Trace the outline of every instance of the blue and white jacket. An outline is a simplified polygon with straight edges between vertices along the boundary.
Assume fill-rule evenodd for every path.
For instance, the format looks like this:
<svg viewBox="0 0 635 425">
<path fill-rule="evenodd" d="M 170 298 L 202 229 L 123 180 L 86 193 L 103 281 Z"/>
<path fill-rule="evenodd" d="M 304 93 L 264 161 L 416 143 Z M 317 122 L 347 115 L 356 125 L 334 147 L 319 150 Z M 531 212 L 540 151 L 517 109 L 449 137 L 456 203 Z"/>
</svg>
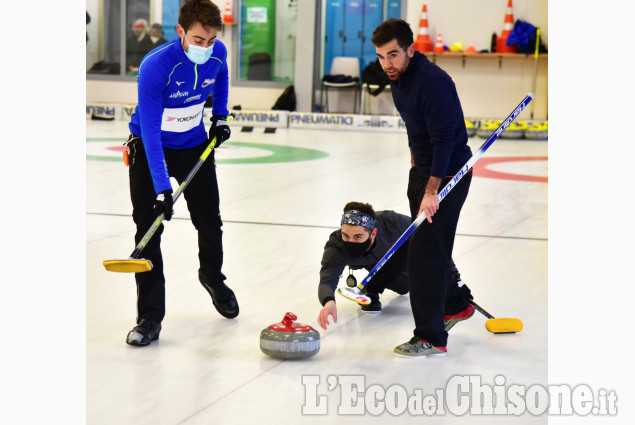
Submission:
<svg viewBox="0 0 635 425">
<path fill-rule="evenodd" d="M 154 49 L 146 55 L 140 65 L 138 73 L 138 104 L 129 124 L 130 131 L 135 135 L 141 137 L 146 153 L 156 193 L 171 189 L 163 148 L 176 149 L 187 149 L 198 145 L 209 139 L 203 120 L 203 108 L 206 100 L 211 92 L 213 102 L 212 107 L 214 115 L 229 115 L 227 107 L 229 78 L 226 46 L 217 39 L 214 44 L 212 55 L 208 61 L 201 65 L 194 64 L 186 55 L 181 45 L 181 39 L 177 38 Z"/>
</svg>

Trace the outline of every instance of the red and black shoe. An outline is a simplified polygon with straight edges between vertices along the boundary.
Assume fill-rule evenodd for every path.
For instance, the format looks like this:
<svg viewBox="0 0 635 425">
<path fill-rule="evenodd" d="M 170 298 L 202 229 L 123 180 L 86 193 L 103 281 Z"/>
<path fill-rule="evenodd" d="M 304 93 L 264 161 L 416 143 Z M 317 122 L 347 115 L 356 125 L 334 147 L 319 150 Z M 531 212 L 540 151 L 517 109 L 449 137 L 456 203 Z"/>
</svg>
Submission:
<svg viewBox="0 0 635 425">
<path fill-rule="evenodd" d="M 444 330 L 447 332 L 456 324 L 461 321 L 466 320 L 473 316 L 475 311 L 474 305 L 470 304 L 466 309 L 456 314 L 452 315 L 444 315 Z"/>
</svg>

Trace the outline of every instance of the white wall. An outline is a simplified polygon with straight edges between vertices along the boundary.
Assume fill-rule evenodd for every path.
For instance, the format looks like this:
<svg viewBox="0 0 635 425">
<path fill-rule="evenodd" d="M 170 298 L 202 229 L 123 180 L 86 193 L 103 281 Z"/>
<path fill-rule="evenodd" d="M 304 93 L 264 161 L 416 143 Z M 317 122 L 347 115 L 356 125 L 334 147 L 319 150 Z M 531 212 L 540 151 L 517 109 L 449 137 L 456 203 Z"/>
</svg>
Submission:
<svg viewBox="0 0 635 425">
<path fill-rule="evenodd" d="M 505 118 L 528 91 L 533 90 L 534 57 L 504 59 L 500 68 L 498 60 L 468 59 L 463 67 L 461 59 L 441 57 L 436 62 L 449 73 L 456 84 L 466 117 L 481 118 Z M 492 33 L 500 34 L 503 26 L 507 0 L 426 0 L 430 33 L 442 32 L 444 44 L 450 45 L 456 41 L 462 41 L 465 46 L 474 45 L 478 50 L 489 47 Z M 302 34 L 302 30 L 314 32 L 314 25 L 307 25 L 313 13 L 315 0 L 303 0 L 298 2 L 298 41 L 296 49 L 296 91 L 299 109 L 305 113 L 311 110 L 311 91 L 310 84 L 313 65 L 312 51 L 307 51 L 306 39 L 312 39 L 313 34 Z M 136 82 L 113 82 L 88 80 L 87 85 L 87 102 L 137 103 Z M 241 105 L 243 109 L 270 109 L 284 88 L 278 88 L 230 87 L 229 106 Z M 548 47 L 547 0 L 513 0 L 514 19 L 521 19 L 541 28 L 541 38 Z M 535 119 L 547 119 L 547 93 L 548 59 L 543 57 L 539 62 L 536 89 L 536 99 L 533 103 Z M 423 1 L 408 0 L 406 13 L 416 38 Z M 389 93 L 384 93 L 380 99 L 373 98 L 373 113 L 393 114 Z M 233 31 L 237 30 L 236 26 L 227 26 L 218 37 L 227 45 L 230 52 L 228 66 L 233 70 Z M 336 94 L 330 97 L 332 111 L 352 111 L 352 104 L 345 98 L 339 102 Z M 531 110 L 526 110 L 521 117 L 527 119 Z"/>
</svg>

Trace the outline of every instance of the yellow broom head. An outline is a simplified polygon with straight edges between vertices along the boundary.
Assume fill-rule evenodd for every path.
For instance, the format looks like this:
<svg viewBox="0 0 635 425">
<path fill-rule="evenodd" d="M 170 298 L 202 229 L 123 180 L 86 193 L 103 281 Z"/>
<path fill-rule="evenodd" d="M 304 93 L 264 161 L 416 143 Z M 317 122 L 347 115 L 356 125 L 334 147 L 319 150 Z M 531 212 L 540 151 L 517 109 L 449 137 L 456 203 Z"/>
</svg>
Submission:
<svg viewBox="0 0 635 425">
<path fill-rule="evenodd" d="M 516 318 L 496 318 L 487 320 L 485 325 L 487 330 L 493 333 L 514 333 L 519 332 L 523 329 L 523 325 L 522 321 Z"/>
<path fill-rule="evenodd" d="M 152 264 L 149 260 L 143 259 L 128 259 L 124 260 L 107 260 L 102 262 L 107 271 L 115 272 L 132 273 L 139 273 L 149 271 L 152 269 Z"/>
</svg>

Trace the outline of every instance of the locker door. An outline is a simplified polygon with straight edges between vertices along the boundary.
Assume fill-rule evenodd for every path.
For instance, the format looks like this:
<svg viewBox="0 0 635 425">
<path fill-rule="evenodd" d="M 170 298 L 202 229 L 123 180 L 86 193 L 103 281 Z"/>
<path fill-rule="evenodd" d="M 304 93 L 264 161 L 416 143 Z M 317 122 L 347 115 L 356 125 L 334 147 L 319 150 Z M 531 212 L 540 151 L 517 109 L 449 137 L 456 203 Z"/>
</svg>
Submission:
<svg viewBox="0 0 635 425">
<path fill-rule="evenodd" d="M 361 63 L 362 40 L 363 30 L 363 20 L 364 8 L 363 6 L 364 0 L 345 0 L 345 35 L 343 56 L 350 57 L 357 57 Z"/>
<path fill-rule="evenodd" d="M 392 18 L 400 19 L 401 17 L 401 1 L 399 0 L 387 0 L 386 9 L 386 15 L 385 20 Z"/>
<path fill-rule="evenodd" d="M 363 70 L 368 64 L 376 59 L 376 51 L 371 39 L 374 31 L 383 21 L 383 0 L 365 0 L 364 9 L 363 35 L 362 42 L 362 57 L 360 61 Z"/>
<path fill-rule="evenodd" d="M 325 23 L 324 58 L 324 64 L 323 75 L 329 74 L 333 57 L 343 55 L 344 43 L 344 0 L 328 0 L 326 4 Z"/>
</svg>

